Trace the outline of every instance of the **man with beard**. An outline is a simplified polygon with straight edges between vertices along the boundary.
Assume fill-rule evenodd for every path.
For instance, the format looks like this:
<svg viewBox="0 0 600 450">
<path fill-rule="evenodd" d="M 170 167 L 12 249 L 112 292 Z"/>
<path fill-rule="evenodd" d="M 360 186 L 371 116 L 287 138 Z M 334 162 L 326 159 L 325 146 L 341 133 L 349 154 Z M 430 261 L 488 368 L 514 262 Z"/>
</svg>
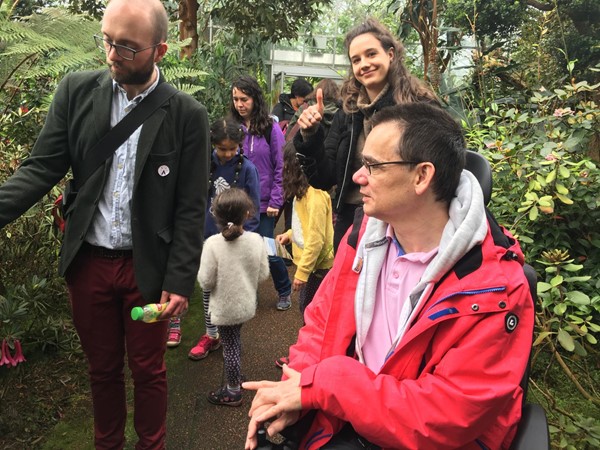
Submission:
<svg viewBox="0 0 600 450">
<path fill-rule="evenodd" d="M 188 95 L 178 92 L 163 102 L 86 181 L 79 178 L 90 149 L 164 80 L 156 64 L 165 56 L 168 21 L 166 12 L 160 0 L 113 0 L 107 6 L 102 23 L 101 35 L 94 37 L 99 47 L 105 52 L 109 70 L 68 74 L 59 85 L 45 123 L 30 156 L 0 190 L 0 228 L 16 219 L 53 187 L 72 167 L 78 194 L 69 210 L 58 270 L 66 279 L 74 322 L 88 361 L 95 421 L 95 444 L 98 449 L 124 448 L 127 410 L 124 377 L 124 359 L 126 353 L 134 384 L 134 424 L 138 439 L 135 449 L 161 449 L 165 447 L 167 390 L 165 362 L 167 320 L 149 324 L 130 320 L 132 307 L 156 302 L 169 303 L 163 314 L 164 318 L 184 313 L 193 290 L 201 253 L 205 206 L 208 183 L 209 139 L 207 112 L 204 107 Z"/>
</svg>

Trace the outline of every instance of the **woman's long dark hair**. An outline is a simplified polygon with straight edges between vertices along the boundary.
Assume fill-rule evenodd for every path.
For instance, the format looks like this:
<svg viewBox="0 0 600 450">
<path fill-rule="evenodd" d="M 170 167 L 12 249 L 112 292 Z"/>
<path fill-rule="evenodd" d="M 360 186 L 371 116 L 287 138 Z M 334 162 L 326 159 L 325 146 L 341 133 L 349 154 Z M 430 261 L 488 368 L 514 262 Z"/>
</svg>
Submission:
<svg viewBox="0 0 600 450">
<path fill-rule="evenodd" d="M 308 181 L 296 156 L 296 151 L 293 142 L 289 142 L 284 146 L 283 153 L 284 166 L 283 171 L 283 187 L 286 198 L 294 198 L 301 199 L 306 193 L 309 187 Z"/>
<path fill-rule="evenodd" d="M 234 81 L 231 87 L 231 93 L 234 87 L 253 99 L 253 108 L 250 117 L 249 133 L 256 135 L 264 135 L 269 125 L 273 123 L 272 119 L 269 114 L 269 110 L 265 101 L 263 93 L 256 79 L 247 75 L 243 75 Z M 245 120 L 240 115 L 236 109 L 233 100 L 232 94 L 230 97 L 230 110 L 231 116 L 241 123 Z"/>
<path fill-rule="evenodd" d="M 409 102 L 424 101 L 435 103 L 439 103 L 435 95 L 425 83 L 410 73 L 404 64 L 405 50 L 401 42 L 391 34 L 388 29 L 375 19 L 371 18 L 353 28 L 346 35 L 344 44 L 349 57 L 349 47 L 352 41 L 358 36 L 369 33 L 379 40 L 384 51 L 393 50 L 394 57 L 391 61 L 387 78 L 395 103 L 400 104 Z M 341 93 L 343 101 L 343 107 L 346 112 L 352 112 L 356 110 L 357 101 L 362 85 L 354 76 L 353 70 L 349 70 L 348 77 L 342 87 Z"/>
</svg>

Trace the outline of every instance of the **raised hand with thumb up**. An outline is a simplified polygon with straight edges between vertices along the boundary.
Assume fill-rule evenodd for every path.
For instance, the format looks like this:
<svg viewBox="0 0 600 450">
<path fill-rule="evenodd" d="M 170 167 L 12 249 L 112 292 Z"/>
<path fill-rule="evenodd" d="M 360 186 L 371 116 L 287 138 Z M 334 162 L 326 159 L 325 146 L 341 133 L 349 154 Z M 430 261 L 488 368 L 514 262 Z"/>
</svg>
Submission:
<svg viewBox="0 0 600 450">
<path fill-rule="evenodd" d="M 317 89 L 316 96 L 316 104 L 307 107 L 302 113 L 298 119 L 298 123 L 301 129 L 301 130 L 310 131 L 316 130 L 323 117 L 324 110 L 323 95 L 322 89 Z"/>
</svg>

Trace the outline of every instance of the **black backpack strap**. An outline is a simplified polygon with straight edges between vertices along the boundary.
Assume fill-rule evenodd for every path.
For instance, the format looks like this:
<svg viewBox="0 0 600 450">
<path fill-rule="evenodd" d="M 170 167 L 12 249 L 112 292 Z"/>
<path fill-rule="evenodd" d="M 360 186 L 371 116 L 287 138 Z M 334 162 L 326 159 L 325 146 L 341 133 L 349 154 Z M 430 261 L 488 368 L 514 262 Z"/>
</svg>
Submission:
<svg viewBox="0 0 600 450">
<path fill-rule="evenodd" d="M 271 142 L 271 137 L 273 126 L 273 122 L 272 120 L 265 130 L 264 136 L 268 145 L 270 146 Z"/>
<path fill-rule="evenodd" d="M 362 206 L 356 208 L 353 222 L 350 234 L 347 241 L 348 245 L 355 249 L 357 248 L 359 234 L 362 222 L 364 215 L 364 211 Z"/>
<path fill-rule="evenodd" d="M 81 171 L 77 176 L 77 188 L 79 189 L 87 180 L 116 150 L 136 129 L 166 101 L 171 97 L 177 93 L 176 89 L 166 82 L 162 82 L 149 94 L 128 114 L 114 127 L 96 143 L 92 149 L 87 153 L 88 157 L 83 162 L 83 166 Z"/>
</svg>

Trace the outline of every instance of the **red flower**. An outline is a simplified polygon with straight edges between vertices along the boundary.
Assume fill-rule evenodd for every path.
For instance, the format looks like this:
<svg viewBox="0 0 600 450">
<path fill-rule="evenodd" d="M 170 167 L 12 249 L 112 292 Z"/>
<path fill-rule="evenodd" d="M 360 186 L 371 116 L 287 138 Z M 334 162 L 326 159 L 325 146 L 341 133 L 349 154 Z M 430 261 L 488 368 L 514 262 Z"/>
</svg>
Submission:
<svg viewBox="0 0 600 450">
<path fill-rule="evenodd" d="M 15 348 L 15 354 L 13 357 L 15 363 L 14 365 L 27 361 L 23 354 L 21 344 L 19 340 L 15 340 L 14 342 Z"/>
<path fill-rule="evenodd" d="M 7 339 L 3 339 L 1 349 L 0 366 L 4 365 L 8 365 L 12 364 L 13 361 L 9 351 L 8 344 L 6 340 Z"/>
</svg>

